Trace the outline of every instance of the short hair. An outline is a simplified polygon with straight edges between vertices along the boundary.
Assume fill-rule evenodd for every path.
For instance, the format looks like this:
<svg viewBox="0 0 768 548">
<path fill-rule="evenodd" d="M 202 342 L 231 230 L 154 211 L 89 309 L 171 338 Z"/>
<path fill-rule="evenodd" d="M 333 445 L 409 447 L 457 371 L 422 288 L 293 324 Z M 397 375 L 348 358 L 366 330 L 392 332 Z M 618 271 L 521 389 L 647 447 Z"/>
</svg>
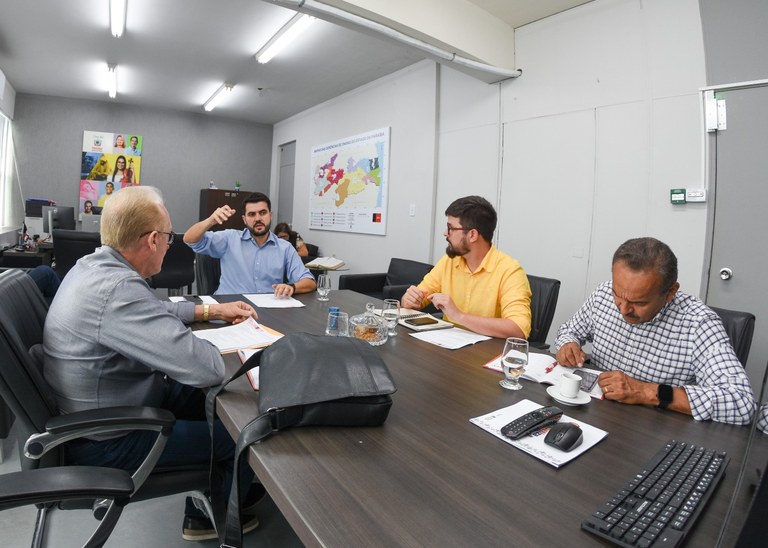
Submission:
<svg viewBox="0 0 768 548">
<path fill-rule="evenodd" d="M 162 195 L 156 187 L 142 186 L 125 187 L 118 191 L 106 203 L 102 211 L 100 230 L 102 243 L 119 251 L 131 249 L 138 241 L 140 235 L 148 231 L 157 230 L 163 227 L 157 226 L 163 217 L 163 200 Z"/>
<path fill-rule="evenodd" d="M 246 205 L 250 203 L 266 202 L 268 206 L 268 209 L 271 213 L 271 201 L 268 196 L 260 192 L 254 192 L 245 198 L 242 203 L 243 213 L 245 213 Z"/>
<path fill-rule="evenodd" d="M 495 210 L 489 201 L 480 196 L 467 196 L 456 200 L 449 205 L 445 212 L 446 216 L 458 217 L 463 227 L 477 230 L 480 235 L 488 242 L 492 241 L 497 222 L 497 215 Z"/>
<path fill-rule="evenodd" d="M 643 237 L 628 240 L 619 246 L 613 256 L 612 265 L 620 261 L 634 271 L 654 270 L 660 275 L 662 282 L 662 293 L 667 291 L 676 283 L 678 276 L 678 265 L 676 256 L 668 245 L 652 237 Z"/>
</svg>

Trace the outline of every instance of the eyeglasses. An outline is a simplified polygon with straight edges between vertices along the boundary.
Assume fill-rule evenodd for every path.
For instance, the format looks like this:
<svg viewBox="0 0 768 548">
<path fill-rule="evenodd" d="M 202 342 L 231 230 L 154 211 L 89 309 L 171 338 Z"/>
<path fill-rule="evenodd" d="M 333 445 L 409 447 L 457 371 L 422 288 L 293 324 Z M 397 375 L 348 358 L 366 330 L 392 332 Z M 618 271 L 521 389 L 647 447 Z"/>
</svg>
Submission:
<svg viewBox="0 0 768 548">
<path fill-rule="evenodd" d="M 171 232 L 155 231 L 148 231 L 143 233 L 138 237 L 141 238 L 153 232 L 156 232 L 160 234 L 164 234 L 167 235 L 167 242 L 169 246 L 174 243 L 175 239 L 175 233 Z"/>
<path fill-rule="evenodd" d="M 465 232 L 466 232 L 473 229 L 472 228 L 462 227 L 453 227 L 449 224 L 447 224 L 447 229 L 446 229 L 449 234 L 453 231 L 455 231 L 459 230 Z"/>
</svg>

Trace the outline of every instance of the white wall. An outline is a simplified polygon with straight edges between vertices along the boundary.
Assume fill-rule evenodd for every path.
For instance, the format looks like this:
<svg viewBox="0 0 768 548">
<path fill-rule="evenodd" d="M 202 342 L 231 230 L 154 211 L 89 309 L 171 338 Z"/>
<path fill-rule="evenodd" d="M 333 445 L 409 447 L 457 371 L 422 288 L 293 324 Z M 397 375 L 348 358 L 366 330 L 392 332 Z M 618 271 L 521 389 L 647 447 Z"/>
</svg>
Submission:
<svg viewBox="0 0 768 548">
<path fill-rule="evenodd" d="M 516 34 L 517 65 L 524 70 L 522 77 L 495 85 L 485 84 L 447 67 L 435 68 L 426 61 L 276 125 L 273 147 L 297 139 L 296 189 L 293 218 L 297 229 L 325 252 L 344 258 L 354 272 L 384 271 L 391 255 L 435 262 L 443 253 L 444 208 L 456 197 L 480 193 L 497 206 L 500 220 L 497 236 L 498 247 L 519 260 L 529 273 L 562 280 L 559 304 L 548 339 L 552 342 L 558 326 L 573 313 L 596 284 L 610 277 L 610 259 L 616 247 L 627 238 L 649 234 L 668 242 L 679 258 L 682 289 L 697 295 L 702 275 L 707 204 L 670 205 L 669 188 L 704 186 L 698 88 L 706 84 L 700 19 L 697 0 L 598 0 L 519 29 Z M 392 126 L 390 217 L 386 238 L 307 230 L 307 192 L 297 190 L 309 187 L 309 146 L 386 125 Z M 417 202 L 418 216 L 406 217 L 409 202 Z M 437 148 L 434 173 L 428 156 Z M 273 187 L 277 178 L 273 159 Z"/>
<path fill-rule="evenodd" d="M 610 277 L 610 258 L 618 245 L 630 237 L 650 235 L 667 242 L 679 257 L 682 290 L 695 294 L 699 293 L 704 253 L 707 204 L 670 205 L 670 188 L 704 186 L 698 88 L 705 85 L 704 54 L 697 0 L 598 0 L 516 30 L 517 65 L 524 70 L 522 78 L 502 84 L 503 164 L 500 209 L 499 247 L 519 259 L 529 273 L 560 278 L 563 282 L 558 307 L 548 340 L 552 340 L 560 323 L 569 317 L 596 284 Z"/>
<path fill-rule="evenodd" d="M 294 188 L 293 227 L 306 241 L 318 245 L 322 254 L 336 256 L 344 260 L 351 273 L 386 272 L 391 256 L 429 262 L 432 227 L 436 145 L 436 65 L 430 62 L 421 62 L 388 77 L 383 78 L 275 125 L 273 142 L 271 196 L 277 196 L 279 146 L 292 141 L 296 141 L 295 184 Z M 309 229 L 309 196 L 312 188 L 310 150 L 314 146 L 386 126 L 391 128 L 387 226 L 385 236 L 347 233 Z M 411 203 L 416 203 L 416 215 L 411 217 L 408 210 Z"/>
</svg>

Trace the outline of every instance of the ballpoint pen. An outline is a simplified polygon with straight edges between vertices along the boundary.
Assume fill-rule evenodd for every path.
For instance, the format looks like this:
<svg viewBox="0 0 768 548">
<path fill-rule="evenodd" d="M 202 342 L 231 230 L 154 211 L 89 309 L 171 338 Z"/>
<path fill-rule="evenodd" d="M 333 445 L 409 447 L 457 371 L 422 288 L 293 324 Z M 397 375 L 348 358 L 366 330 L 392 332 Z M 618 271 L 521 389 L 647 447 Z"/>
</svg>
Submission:
<svg viewBox="0 0 768 548">
<path fill-rule="evenodd" d="M 554 369 L 558 364 L 557 360 L 556 362 L 555 360 L 552 364 L 545 369 L 545 373 L 547 373 L 547 374 L 553 371 Z"/>
</svg>

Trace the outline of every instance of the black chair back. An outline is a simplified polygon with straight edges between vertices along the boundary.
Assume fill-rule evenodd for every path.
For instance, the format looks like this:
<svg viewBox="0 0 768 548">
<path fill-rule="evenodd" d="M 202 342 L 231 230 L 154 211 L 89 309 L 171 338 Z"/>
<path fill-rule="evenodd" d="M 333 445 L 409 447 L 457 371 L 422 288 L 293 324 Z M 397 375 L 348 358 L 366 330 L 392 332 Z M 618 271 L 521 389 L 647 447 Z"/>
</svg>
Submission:
<svg viewBox="0 0 768 548">
<path fill-rule="evenodd" d="M 751 346 L 756 318 L 750 313 L 714 307 L 710 307 L 721 319 L 737 356 L 742 365 L 746 366 Z"/>
<path fill-rule="evenodd" d="M 62 280 L 79 259 L 94 252 L 97 248 L 101 246 L 100 234 L 96 232 L 86 232 L 73 230 L 59 229 L 54 229 L 52 233 L 53 237 L 55 264 L 55 271 Z"/>
<path fill-rule="evenodd" d="M 420 283 L 426 274 L 432 270 L 433 265 L 412 260 L 397 258 L 392 258 L 386 276 L 385 286 L 406 285 L 408 286 Z"/>
<path fill-rule="evenodd" d="M 169 290 L 169 295 L 175 290 L 179 290 L 187 285 L 187 294 L 192 292 L 192 284 L 195 279 L 195 259 L 196 255 L 192 249 L 182 241 L 182 234 L 176 234 L 174 243 L 169 248 L 164 258 L 161 271 L 148 280 L 149 286 L 155 289 L 162 288 Z"/>
<path fill-rule="evenodd" d="M 220 282 L 221 272 L 220 259 L 202 254 L 195 254 L 195 275 L 197 282 L 197 293 L 201 295 L 212 295 L 218 288 Z"/>
<path fill-rule="evenodd" d="M 45 425 L 51 417 L 58 415 L 58 409 L 51 390 L 42 375 L 42 357 L 43 327 L 48 308 L 47 304 L 32 279 L 21 270 L 10 270 L 0 274 L 0 301 L 4 303 L 0 310 L 0 394 L 16 417 L 18 439 L 21 451 L 25 441 L 30 435 L 45 431 Z M 55 448 L 40 460 L 21 458 L 22 468 L 33 468 L 59 462 L 60 456 Z"/>
<path fill-rule="evenodd" d="M 528 278 L 532 293 L 531 300 L 531 332 L 529 338 L 529 344 L 535 348 L 544 349 L 548 349 L 549 345 L 546 344 L 546 340 L 554 315 L 558 299 L 561 282 L 559 280 L 530 275 L 528 275 Z"/>
</svg>

